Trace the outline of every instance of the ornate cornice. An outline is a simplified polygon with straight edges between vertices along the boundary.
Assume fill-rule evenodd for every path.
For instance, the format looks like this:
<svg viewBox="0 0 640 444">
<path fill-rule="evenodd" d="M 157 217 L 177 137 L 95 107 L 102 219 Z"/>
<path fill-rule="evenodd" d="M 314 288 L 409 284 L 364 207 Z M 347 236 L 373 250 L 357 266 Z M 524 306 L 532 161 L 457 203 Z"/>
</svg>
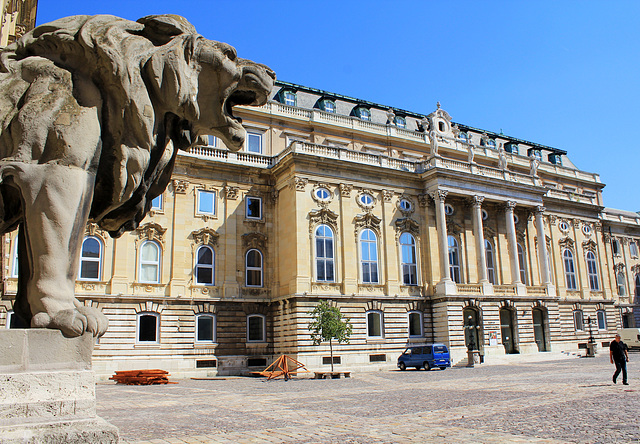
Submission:
<svg viewBox="0 0 640 444">
<path fill-rule="evenodd" d="M 210 228 L 206 227 L 196 231 L 191 232 L 190 236 L 196 244 L 209 245 L 213 246 L 217 246 L 219 237 L 219 234 L 214 230 Z"/>
</svg>

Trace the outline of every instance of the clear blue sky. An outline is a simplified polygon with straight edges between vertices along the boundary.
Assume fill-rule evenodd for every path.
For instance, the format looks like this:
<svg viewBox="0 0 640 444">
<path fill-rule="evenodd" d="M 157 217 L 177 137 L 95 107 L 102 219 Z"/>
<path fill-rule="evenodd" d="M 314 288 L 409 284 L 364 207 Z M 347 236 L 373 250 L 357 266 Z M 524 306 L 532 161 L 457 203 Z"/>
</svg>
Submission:
<svg viewBox="0 0 640 444">
<path fill-rule="evenodd" d="M 452 116 L 454 121 L 563 149 L 581 170 L 599 173 L 605 184 L 604 203 L 609 207 L 640 212 L 640 1 L 437 1 L 327 0 L 314 2 L 276 1 L 190 1 L 39 0 L 37 20 L 38 25 L 67 15 L 107 13 L 134 20 L 146 15 L 166 13 L 184 15 L 204 37 L 233 44 L 240 56 L 269 65 L 282 80 L 422 113 L 434 111 L 437 100 Z"/>
</svg>

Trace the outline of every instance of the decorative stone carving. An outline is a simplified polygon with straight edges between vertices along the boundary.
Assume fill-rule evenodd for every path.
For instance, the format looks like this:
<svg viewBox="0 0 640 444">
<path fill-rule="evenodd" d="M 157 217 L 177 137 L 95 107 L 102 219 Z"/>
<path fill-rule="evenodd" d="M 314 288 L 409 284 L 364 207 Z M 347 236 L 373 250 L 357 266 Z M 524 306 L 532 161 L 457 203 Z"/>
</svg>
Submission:
<svg viewBox="0 0 640 444">
<path fill-rule="evenodd" d="M 246 131 L 229 110 L 234 105 L 264 105 L 274 85 L 275 74 L 265 66 L 235 57 L 235 51 L 227 45 L 202 38 L 185 18 L 173 15 L 148 16 L 134 22 L 106 15 L 83 16 L 65 18 L 39 26 L 2 51 L 0 62 L 0 122 L 0 152 L 4 156 L 0 168 L 3 218 L 10 214 L 11 222 L 0 220 L 0 226 L 18 226 L 29 243 L 19 249 L 23 285 L 17 296 L 16 313 L 32 327 L 60 329 L 66 336 L 79 336 L 86 330 L 96 336 L 103 335 L 108 323 L 106 317 L 94 308 L 79 306 L 74 295 L 78 252 L 87 220 L 91 219 L 112 236 L 136 229 L 147 213 L 148 202 L 164 190 L 169 182 L 178 150 L 188 150 L 205 129 L 221 139 L 229 149 L 236 151 L 243 147 Z"/>
<path fill-rule="evenodd" d="M 357 194 L 356 199 L 356 203 L 365 211 L 370 212 L 376 204 L 377 200 L 373 191 L 364 189 L 361 189 Z M 372 200 L 371 204 L 367 204 L 363 203 L 361 198 L 363 195 L 367 195 L 371 196 Z"/>
<path fill-rule="evenodd" d="M 444 202 L 448 193 L 448 191 L 447 191 L 439 189 L 430 193 L 430 195 L 434 201 L 435 202 L 437 201 Z"/>
<path fill-rule="evenodd" d="M 582 247 L 584 251 L 590 251 L 594 253 L 596 253 L 597 249 L 597 244 L 591 239 L 587 239 L 589 240 L 585 240 L 582 244 Z"/>
<path fill-rule="evenodd" d="M 431 130 L 429 133 L 430 147 L 431 147 L 430 156 L 433 157 L 437 157 L 439 156 L 438 151 L 439 147 L 437 138 L 437 134 L 435 130 Z"/>
<path fill-rule="evenodd" d="M 395 222 L 396 234 L 396 239 L 398 239 L 403 232 L 408 232 L 417 237 L 419 236 L 419 224 L 411 218 L 404 217 L 406 218 L 397 219 Z"/>
<path fill-rule="evenodd" d="M 350 197 L 353 186 L 352 184 L 346 184 L 342 183 L 340 184 L 340 188 L 341 196 L 344 197 Z"/>
<path fill-rule="evenodd" d="M 239 187 L 235 186 L 228 186 L 228 185 L 223 188 L 223 192 L 226 199 L 229 200 L 237 200 L 239 192 Z"/>
<path fill-rule="evenodd" d="M 427 207 L 429 201 L 428 196 L 428 194 L 424 193 L 425 194 L 420 194 L 417 196 L 419 205 L 423 208 Z"/>
<path fill-rule="evenodd" d="M 616 274 L 624 272 L 626 267 L 625 268 L 625 264 L 621 262 L 618 263 L 613 266 L 615 267 L 613 267 Z"/>
<path fill-rule="evenodd" d="M 383 200 L 386 202 L 391 202 L 395 193 L 393 191 L 389 190 L 382 190 Z"/>
<path fill-rule="evenodd" d="M 164 233 L 168 230 L 157 223 L 151 222 L 136 229 L 137 237 L 140 240 L 153 240 L 158 242 L 164 245 Z"/>
<path fill-rule="evenodd" d="M 533 156 L 531 156 L 530 159 L 530 175 L 533 177 L 537 178 L 538 176 L 539 160 Z"/>
<path fill-rule="evenodd" d="M 470 202 L 472 206 L 476 208 L 480 208 L 485 199 L 485 197 L 484 196 L 474 195 L 473 197 L 469 199 Z"/>
<path fill-rule="evenodd" d="M 386 113 L 387 117 L 387 119 L 386 124 L 389 125 L 393 124 L 395 119 L 395 112 L 392 110 L 394 109 L 389 108 Z"/>
<path fill-rule="evenodd" d="M 99 227 L 96 223 L 90 222 L 86 225 L 85 232 L 85 236 L 96 236 L 101 238 L 103 242 L 106 241 L 107 237 L 107 233 L 103 230 L 99 228 Z"/>
<path fill-rule="evenodd" d="M 567 248 L 571 250 L 571 251 L 575 251 L 574 244 L 575 246 L 575 244 L 574 240 L 568 237 L 566 237 L 558 241 L 561 248 Z"/>
<path fill-rule="evenodd" d="M 314 210 L 309 213 L 309 231 L 312 235 L 316 226 L 321 224 L 325 224 L 329 226 L 336 232 L 338 231 L 338 225 L 337 223 L 338 215 L 329 209 L 323 208 L 319 210 Z"/>
<path fill-rule="evenodd" d="M 190 183 L 185 180 L 181 180 L 175 179 L 174 178 L 173 183 L 174 192 L 178 194 L 184 194 L 186 193 Z"/>
<path fill-rule="evenodd" d="M 191 232 L 190 236 L 196 245 L 209 245 L 214 247 L 218 245 L 219 234 L 214 230 L 210 228 L 206 227 L 196 231 Z"/>
<path fill-rule="evenodd" d="M 243 247 L 248 249 L 253 248 L 261 249 L 262 250 L 266 250 L 267 246 L 267 236 L 261 233 L 257 232 L 252 232 L 246 233 L 242 236 L 242 243 Z"/>
<path fill-rule="evenodd" d="M 308 178 L 294 177 L 292 183 L 292 187 L 297 191 L 304 192 L 305 188 L 308 183 Z"/>
<path fill-rule="evenodd" d="M 470 142 L 467 147 L 468 155 L 468 161 L 470 164 L 474 164 L 474 158 L 475 154 L 473 145 Z"/>
<path fill-rule="evenodd" d="M 377 217 L 369 212 L 365 213 L 366 214 L 356 216 L 354 219 L 355 229 L 355 233 L 357 237 L 360 230 L 367 228 L 373 229 L 374 231 L 379 232 L 380 222 L 381 224 L 381 219 Z"/>
<path fill-rule="evenodd" d="M 500 148 L 499 151 L 499 161 L 498 168 L 502 170 L 506 170 L 508 169 L 507 158 L 504 149 Z"/>
<path fill-rule="evenodd" d="M 273 189 L 270 194 L 271 201 L 275 203 L 277 200 L 279 196 L 279 190 Z"/>
</svg>

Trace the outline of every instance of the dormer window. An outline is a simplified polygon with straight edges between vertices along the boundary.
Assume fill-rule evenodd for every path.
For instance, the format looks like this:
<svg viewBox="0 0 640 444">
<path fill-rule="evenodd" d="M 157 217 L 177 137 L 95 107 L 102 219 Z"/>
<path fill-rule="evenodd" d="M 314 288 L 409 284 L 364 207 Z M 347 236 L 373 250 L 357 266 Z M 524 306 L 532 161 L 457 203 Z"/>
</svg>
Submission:
<svg viewBox="0 0 640 444">
<path fill-rule="evenodd" d="M 496 148 L 496 144 L 495 140 L 491 139 L 489 139 L 487 143 L 487 146 L 490 148 L 494 149 Z"/>
<path fill-rule="evenodd" d="M 284 104 L 287 105 L 292 106 L 296 106 L 297 104 L 297 95 L 295 91 L 291 90 L 286 90 L 284 89 L 280 91 L 279 96 L 279 101 Z"/>
<path fill-rule="evenodd" d="M 460 132 L 458 136 L 460 140 L 465 141 L 466 143 L 467 139 L 467 134 L 463 132 Z"/>
<path fill-rule="evenodd" d="M 529 149 L 528 151 L 528 155 L 529 157 L 533 157 L 540 161 L 542 161 L 542 157 L 541 150 L 537 149 Z"/>
<path fill-rule="evenodd" d="M 548 155 L 548 159 L 550 163 L 557 165 L 562 165 L 562 158 L 560 154 L 553 153 Z"/>
<path fill-rule="evenodd" d="M 324 98 L 319 101 L 319 105 L 320 109 L 326 112 L 331 113 L 336 113 L 336 105 L 334 101 L 330 99 Z"/>
<path fill-rule="evenodd" d="M 354 108 L 354 115 L 363 120 L 370 121 L 371 121 L 371 113 L 370 109 L 361 106 Z"/>
<path fill-rule="evenodd" d="M 506 143 L 504 147 L 505 151 L 514 154 L 518 154 L 519 152 L 519 148 L 518 144 L 514 143 Z"/>
<path fill-rule="evenodd" d="M 400 116 L 395 116 L 394 120 L 394 124 L 399 128 L 406 128 L 406 120 L 404 117 Z"/>
<path fill-rule="evenodd" d="M 438 128 L 441 133 L 446 131 L 445 123 L 441 121 L 439 121 L 438 124 Z"/>
</svg>

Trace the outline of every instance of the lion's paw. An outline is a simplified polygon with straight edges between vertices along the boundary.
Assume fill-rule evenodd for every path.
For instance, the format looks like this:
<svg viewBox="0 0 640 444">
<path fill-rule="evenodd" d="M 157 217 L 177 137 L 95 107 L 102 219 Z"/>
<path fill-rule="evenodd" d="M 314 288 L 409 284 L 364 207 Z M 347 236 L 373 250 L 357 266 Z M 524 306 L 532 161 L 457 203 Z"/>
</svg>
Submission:
<svg viewBox="0 0 640 444">
<path fill-rule="evenodd" d="M 90 333 L 95 337 L 101 336 L 106 332 L 108 325 L 108 320 L 100 310 L 90 307 L 80 306 L 74 309 L 59 310 L 52 318 L 49 314 L 42 312 L 34 315 L 31 323 L 32 327 L 56 329 L 60 330 L 65 337 L 74 337 L 81 336 L 85 331 Z"/>
</svg>

